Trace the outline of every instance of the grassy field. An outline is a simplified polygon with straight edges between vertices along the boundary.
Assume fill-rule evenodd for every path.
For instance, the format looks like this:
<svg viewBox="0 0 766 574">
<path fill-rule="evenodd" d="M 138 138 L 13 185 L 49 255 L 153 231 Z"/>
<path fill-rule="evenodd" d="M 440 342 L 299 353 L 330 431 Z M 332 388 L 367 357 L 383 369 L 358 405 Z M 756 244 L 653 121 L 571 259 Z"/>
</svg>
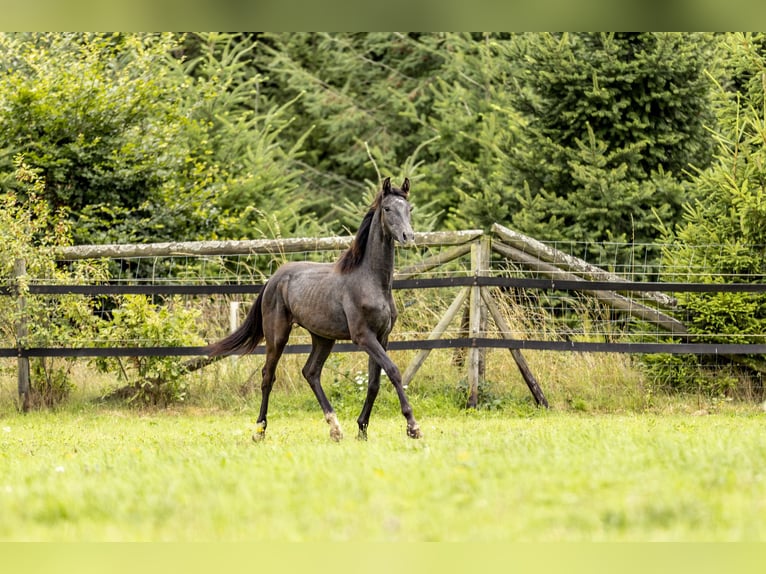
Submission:
<svg viewBox="0 0 766 574">
<path fill-rule="evenodd" d="M 766 437 L 763 412 L 757 408 L 724 408 L 713 414 L 696 413 L 585 414 L 569 412 L 501 409 L 438 414 L 425 403 L 420 405 L 424 440 L 408 440 L 394 401 L 385 397 L 372 419 L 368 443 L 353 439 L 357 404 L 338 409 L 347 438 L 339 444 L 330 441 L 327 428 L 311 396 L 299 392 L 275 395 L 267 440 L 256 445 L 250 438 L 255 408 L 233 410 L 194 407 L 137 412 L 130 409 L 83 405 L 21 415 L 7 409 L 0 414 L 0 540 L 84 541 L 196 541 L 200 540 L 349 541 L 697 541 L 766 540 Z"/>
<path fill-rule="evenodd" d="M 552 406 L 548 411 L 535 408 L 507 353 L 493 353 L 480 394 L 481 409 L 466 411 L 462 369 L 451 366 L 449 355 L 435 353 L 408 392 L 425 437 L 417 442 L 408 438 L 394 391 L 384 384 L 372 417 L 368 442 L 357 442 L 355 420 L 363 401 L 364 385 L 359 383 L 366 361 L 359 353 L 329 360 L 324 385 L 347 436 L 341 443 L 333 443 L 316 401 L 299 375 L 303 357 L 287 357 L 280 367 L 278 386 L 272 396 L 267 439 L 257 445 L 250 439 L 261 393 L 242 394 L 242 388 L 256 379 L 261 360 L 255 356 L 221 363 L 190 379 L 186 403 L 168 408 L 138 408 L 101 400 L 117 381 L 97 377 L 84 365 L 73 372 L 78 384 L 68 401 L 52 410 L 36 410 L 25 415 L 16 412 L 13 364 L 0 379 L 0 540 L 93 541 L 766 541 L 766 413 L 758 402 L 663 394 L 646 382 L 625 356 L 528 353 L 528 358 Z M 408 357 L 394 357 L 402 365 Z"/>
</svg>

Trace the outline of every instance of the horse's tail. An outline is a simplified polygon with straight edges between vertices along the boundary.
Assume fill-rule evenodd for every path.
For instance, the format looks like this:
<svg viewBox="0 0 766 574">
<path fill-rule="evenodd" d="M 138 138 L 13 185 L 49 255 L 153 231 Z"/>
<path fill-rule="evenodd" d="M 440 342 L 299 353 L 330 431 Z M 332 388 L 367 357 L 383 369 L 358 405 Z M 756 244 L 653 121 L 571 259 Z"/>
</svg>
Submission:
<svg viewBox="0 0 766 574">
<path fill-rule="evenodd" d="M 244 322 L 239 328 L 229 335 L 221 340 L 206 347 L 205 351 L 208 356 L 214 356 L 229 355 L 239 350 L 248 353 L 253 352 L 264 336 L 261 305 L 265 290 L 265 284 L 255 302 L 252 306 Z"/>
</svg>

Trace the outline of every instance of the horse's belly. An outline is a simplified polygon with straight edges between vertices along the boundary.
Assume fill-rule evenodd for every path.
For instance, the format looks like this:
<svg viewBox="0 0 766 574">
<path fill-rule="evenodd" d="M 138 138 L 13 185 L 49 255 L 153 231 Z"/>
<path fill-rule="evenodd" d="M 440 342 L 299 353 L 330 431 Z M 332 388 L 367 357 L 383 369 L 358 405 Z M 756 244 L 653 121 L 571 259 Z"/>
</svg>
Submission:
<svg viewBox="0 0 766 574">
<path fill-rule="evenodd" d="M 351 338 L 346 320 L 340 321 L 334 316 L 321 317 L 314 313 L 302 313 L 297 315 L 293 314 L 294 322 L 315 334 L 328 339 L 339 340 L 348 340 Z"/>
<path fill-rule="evenodd" d="M 343 309 L 342 301 L 333 294 L 319 290 L 306 290 L 300 298 L 293 298 L 290 305 L 293 321 L 313 333 L 329 339 L 342 340 L 351 338 L 349 331 L 347 318 Z"/>
</svg>

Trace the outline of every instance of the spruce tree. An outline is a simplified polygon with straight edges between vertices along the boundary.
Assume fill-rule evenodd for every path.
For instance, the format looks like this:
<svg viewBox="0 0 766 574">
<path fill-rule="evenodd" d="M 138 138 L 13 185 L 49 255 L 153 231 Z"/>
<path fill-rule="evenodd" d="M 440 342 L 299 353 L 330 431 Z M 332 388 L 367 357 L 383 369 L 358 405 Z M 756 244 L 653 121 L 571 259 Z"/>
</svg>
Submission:
<svg viewBox="0 0 766 574">
<path fill-rule="evenodd" d="M 428 88 L 443 60 L 440 35 L 387 33 L 276 33 L 261 36 L 256 65 L 268 77 L 262 86 L 264 95 L 274 101 L 295 100 L 292 125 L 283 131 L 283 144 L 288 145 L 307 133 L 297 167 L 302 170 L 301 185 L 304 196 L 309 199 L 308 209 L 338 233 L 358 225 L 359 204 L 368 198 L 370 190 L 378 185 L 376 167 L 383 176 L 410 176 L 418 189 L 418 208 L 415 217 L 421 216 L 434 185 L 427 176 L 421 179 L 417 171 L 419 165 L 432 163 L 428 143 L 437 133 L 426 124 L 433 103 Z"/>
<path fill-rule="evenodd" d="M 716 75 L 716 107 L 718 122 L 715 137 L 717 148 L 712 166 L 696 174 L 691 198 L 684 208 L 682 223 L 675 228 L 664 228 L 665 239 L 672 244 L 664 252 L 665 263 L 668 268 L 679 270 L 673 279 L 721 283 L 763 282 L 766 272 L 766 130 L 764 115 L 766 95 L 766 36 L 762 34 L 738 34 L 727 34 L 720 45 L 722 66 Z M 766 295 L 755 293 L 687 293 L 680 300 L 687 313 L 690 331 L 704 341 L 764 343 L 763 335 L 766 330 Z M 766 373 L 765 361 L 749 357 L 749 364 Z"/>
<path fill-rule="evenodd" d="M 679 219 L 688 184 L 690 166 L 707 167 L 711 151 L 705 127 L 711 120 L 705 66 L 709 64 L 712 36 L 703 34 L 641 33 L 633 34 L 580 33 L 574 34 L 521 34 L 498 46 L 500 54 L 514 64 L 508 87 L 513 106 L 522 116 L 523 126 L 516 141 L 507 150 L 500 168 L 511 191 L 503 197 L 512 226 L 544 240 L 651 242 L 657 238 L 656 219 L 672 224 Z"/>
</svg>

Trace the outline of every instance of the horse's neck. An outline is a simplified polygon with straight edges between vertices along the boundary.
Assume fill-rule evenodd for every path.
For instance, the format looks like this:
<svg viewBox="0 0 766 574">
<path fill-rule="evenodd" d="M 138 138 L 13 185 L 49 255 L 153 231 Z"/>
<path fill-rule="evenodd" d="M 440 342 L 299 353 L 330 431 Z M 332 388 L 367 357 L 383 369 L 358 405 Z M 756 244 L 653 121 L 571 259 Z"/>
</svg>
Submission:
<svg viewBox="0 0 766 574">
<path fill-rule="evenodd" d="M 385 289 L 390 290 L 392 285 L 394 269 L 394 255 L 395 249 L 393 239 L 385 236 L 382 227 L 379 214 L 376 214 L 372 222 L 368 238 L 365 255 L 363 260 L 362 267 L 372 281 L 377 282 Z"/>
</svg>

